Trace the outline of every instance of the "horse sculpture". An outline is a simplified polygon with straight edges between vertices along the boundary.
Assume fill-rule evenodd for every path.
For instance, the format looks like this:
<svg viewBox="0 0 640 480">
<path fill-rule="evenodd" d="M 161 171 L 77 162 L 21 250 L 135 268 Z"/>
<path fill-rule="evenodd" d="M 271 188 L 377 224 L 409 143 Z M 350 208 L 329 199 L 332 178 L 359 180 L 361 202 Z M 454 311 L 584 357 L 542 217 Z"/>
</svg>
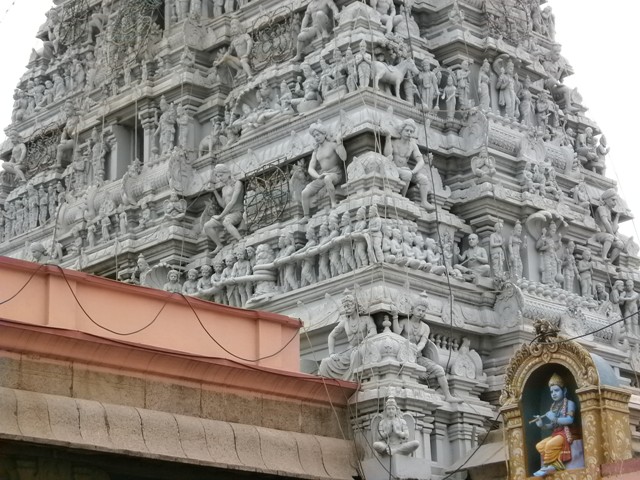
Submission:
<svg viewBox="0 0 640 480">
<path fill-rule="evenodd" d="M 400 98 L 400 87 L 408 72 L 410 72 L 416 76 L 419 72 L 413 60 L 409 58 L 404 58 L 397 66 L 386 65 L 388 64 L 378 61 L 373 61 L 373 84 L 374 90 L 377 90 L 381 81 L 384 83 L 392 85 L 395 87 L 395 91 L 394 96 Z"/>
</svg>

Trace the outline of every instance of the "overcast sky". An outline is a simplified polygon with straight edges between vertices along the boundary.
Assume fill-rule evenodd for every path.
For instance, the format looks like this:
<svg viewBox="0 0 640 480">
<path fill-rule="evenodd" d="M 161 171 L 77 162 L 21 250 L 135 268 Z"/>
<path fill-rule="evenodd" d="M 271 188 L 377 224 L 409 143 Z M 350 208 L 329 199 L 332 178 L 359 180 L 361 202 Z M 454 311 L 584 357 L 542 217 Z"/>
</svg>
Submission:
<svg viewBox="0 0 640 480">
<path fill-rule="evenodd" d="M 638 148 L 640 137 L 640 126 L 637 122 L 640 110 L 638 53 L 640 24 L 640 2 L 636 0 L 612 0 L 606 3 L 599 0 L 550 0 L 556 19 L 557 40 L 564 46 L 562 52 L 577 73 L 564 81 L 569 85 L 578 87 L 588 111 L 588 116 L 596 121 L 606 135 L 611 149 L 607 162 L 607 176 L 619 181 L 619 192 L 636 215 L 640 216 L 640 176 Z M 52 0 L 14 0 L 0 0 L 0 41 L 4 74 L 0 78 L 0 127 L 10 124 L 13 91 L 19 78 L 23 74 L 32 48 L 40 44 L 35 38 L 36 29 L 45 21 L 45 13 L 53 4 Z M 622 227 L 625 233 L 640 237 L 629 222 Z"/>
</svg>

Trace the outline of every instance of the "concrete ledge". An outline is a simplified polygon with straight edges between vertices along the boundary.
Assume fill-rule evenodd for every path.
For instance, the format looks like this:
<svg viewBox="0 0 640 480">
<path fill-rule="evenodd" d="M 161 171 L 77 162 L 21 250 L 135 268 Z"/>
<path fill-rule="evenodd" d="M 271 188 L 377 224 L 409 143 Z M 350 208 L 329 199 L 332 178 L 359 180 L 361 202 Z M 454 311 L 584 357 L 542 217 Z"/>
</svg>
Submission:
<svg viewBox="0 0 640 480">
<path fill-rule="evenodd" d="M 295 478 L 349 480 L 355 475 L 355 450 L 351 441 L 194 417 L 126 406 L 115 405 L 0 387 L 0 439 L 87 450 L 151 459 L 249 472 L 258 472 Z"/>
</svg>

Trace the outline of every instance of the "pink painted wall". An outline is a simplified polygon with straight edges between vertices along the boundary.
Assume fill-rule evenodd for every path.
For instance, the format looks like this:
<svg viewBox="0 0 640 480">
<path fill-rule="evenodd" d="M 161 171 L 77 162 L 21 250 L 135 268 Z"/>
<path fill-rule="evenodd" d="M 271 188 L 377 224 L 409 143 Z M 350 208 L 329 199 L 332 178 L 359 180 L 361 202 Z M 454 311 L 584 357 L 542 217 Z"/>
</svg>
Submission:
<svg viewBox="0 0 640 480">
<path fill-rule="evenodd" d="M 83 332 L 105 338 L 196 355 L 223 358 L 241 362 L 295 372 L 299 371 L 299 320 L 272 313 L 234 308 L 149 288 L 135 286 L 49 265 L 45 266 L 0 256 L 0 318 L 11 321 Z"/>
</svg>

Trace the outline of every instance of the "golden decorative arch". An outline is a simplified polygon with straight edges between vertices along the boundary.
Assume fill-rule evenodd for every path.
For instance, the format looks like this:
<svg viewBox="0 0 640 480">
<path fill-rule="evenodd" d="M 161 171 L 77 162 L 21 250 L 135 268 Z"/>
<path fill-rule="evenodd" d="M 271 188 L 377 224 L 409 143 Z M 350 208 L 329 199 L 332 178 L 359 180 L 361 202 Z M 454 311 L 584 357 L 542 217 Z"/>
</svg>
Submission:
<svg viewBox="0 0 640 480">
<path fill-rule="evenodd" d="M 600 465 L 631 458 L 631 437 L 628 404 L 631 394 L 623 389 L 601 384 L 597 368 L 588 351 L 577 343 L 557 336 L 557 331 L 545 331 L 544 327 L 553 329 L 549 323 L 542 321 L 542 325 L 536 325 L 537 343 L 521 346 L 511 360 L 505 373 L 505 385 L 500 400 L 506 434 L 505 438 L 507 455 L 509 464 L 509 480 L 519 480 L 527 477 L 526 451 L 524 426 L 526 422 L 520 404 L 524 388 L 533 373 L 551 363 L 560 365 L 568 369 L 573 376 L 577 386 L 575 394 L 580 404 L 582 420 L 582 430 L 585 468 L 561 471 L 554 474 L 553 478 L 559 480 L 601 480 Z"/>
<path fill-rule="evenodd" d="M 505 378 L 505 386 L 500 398 L 500 402 L 503 407 L 513 404 L 518 404 L 524 386 L 532 373 L 540 367 L 549 363 L 558 363 L 568 368 L 576 381 L 578 389 L 586 388 L 590 386 L 600 386 L 600 381 L 597 368 L 588 351 L 577 343 L 570 341 L 566 341 L 560 336 L 555 341 L 546 343 L 535 343 L 531 345 L 522 345 L 513 357 L 507 368 Z"/>
</svg>

